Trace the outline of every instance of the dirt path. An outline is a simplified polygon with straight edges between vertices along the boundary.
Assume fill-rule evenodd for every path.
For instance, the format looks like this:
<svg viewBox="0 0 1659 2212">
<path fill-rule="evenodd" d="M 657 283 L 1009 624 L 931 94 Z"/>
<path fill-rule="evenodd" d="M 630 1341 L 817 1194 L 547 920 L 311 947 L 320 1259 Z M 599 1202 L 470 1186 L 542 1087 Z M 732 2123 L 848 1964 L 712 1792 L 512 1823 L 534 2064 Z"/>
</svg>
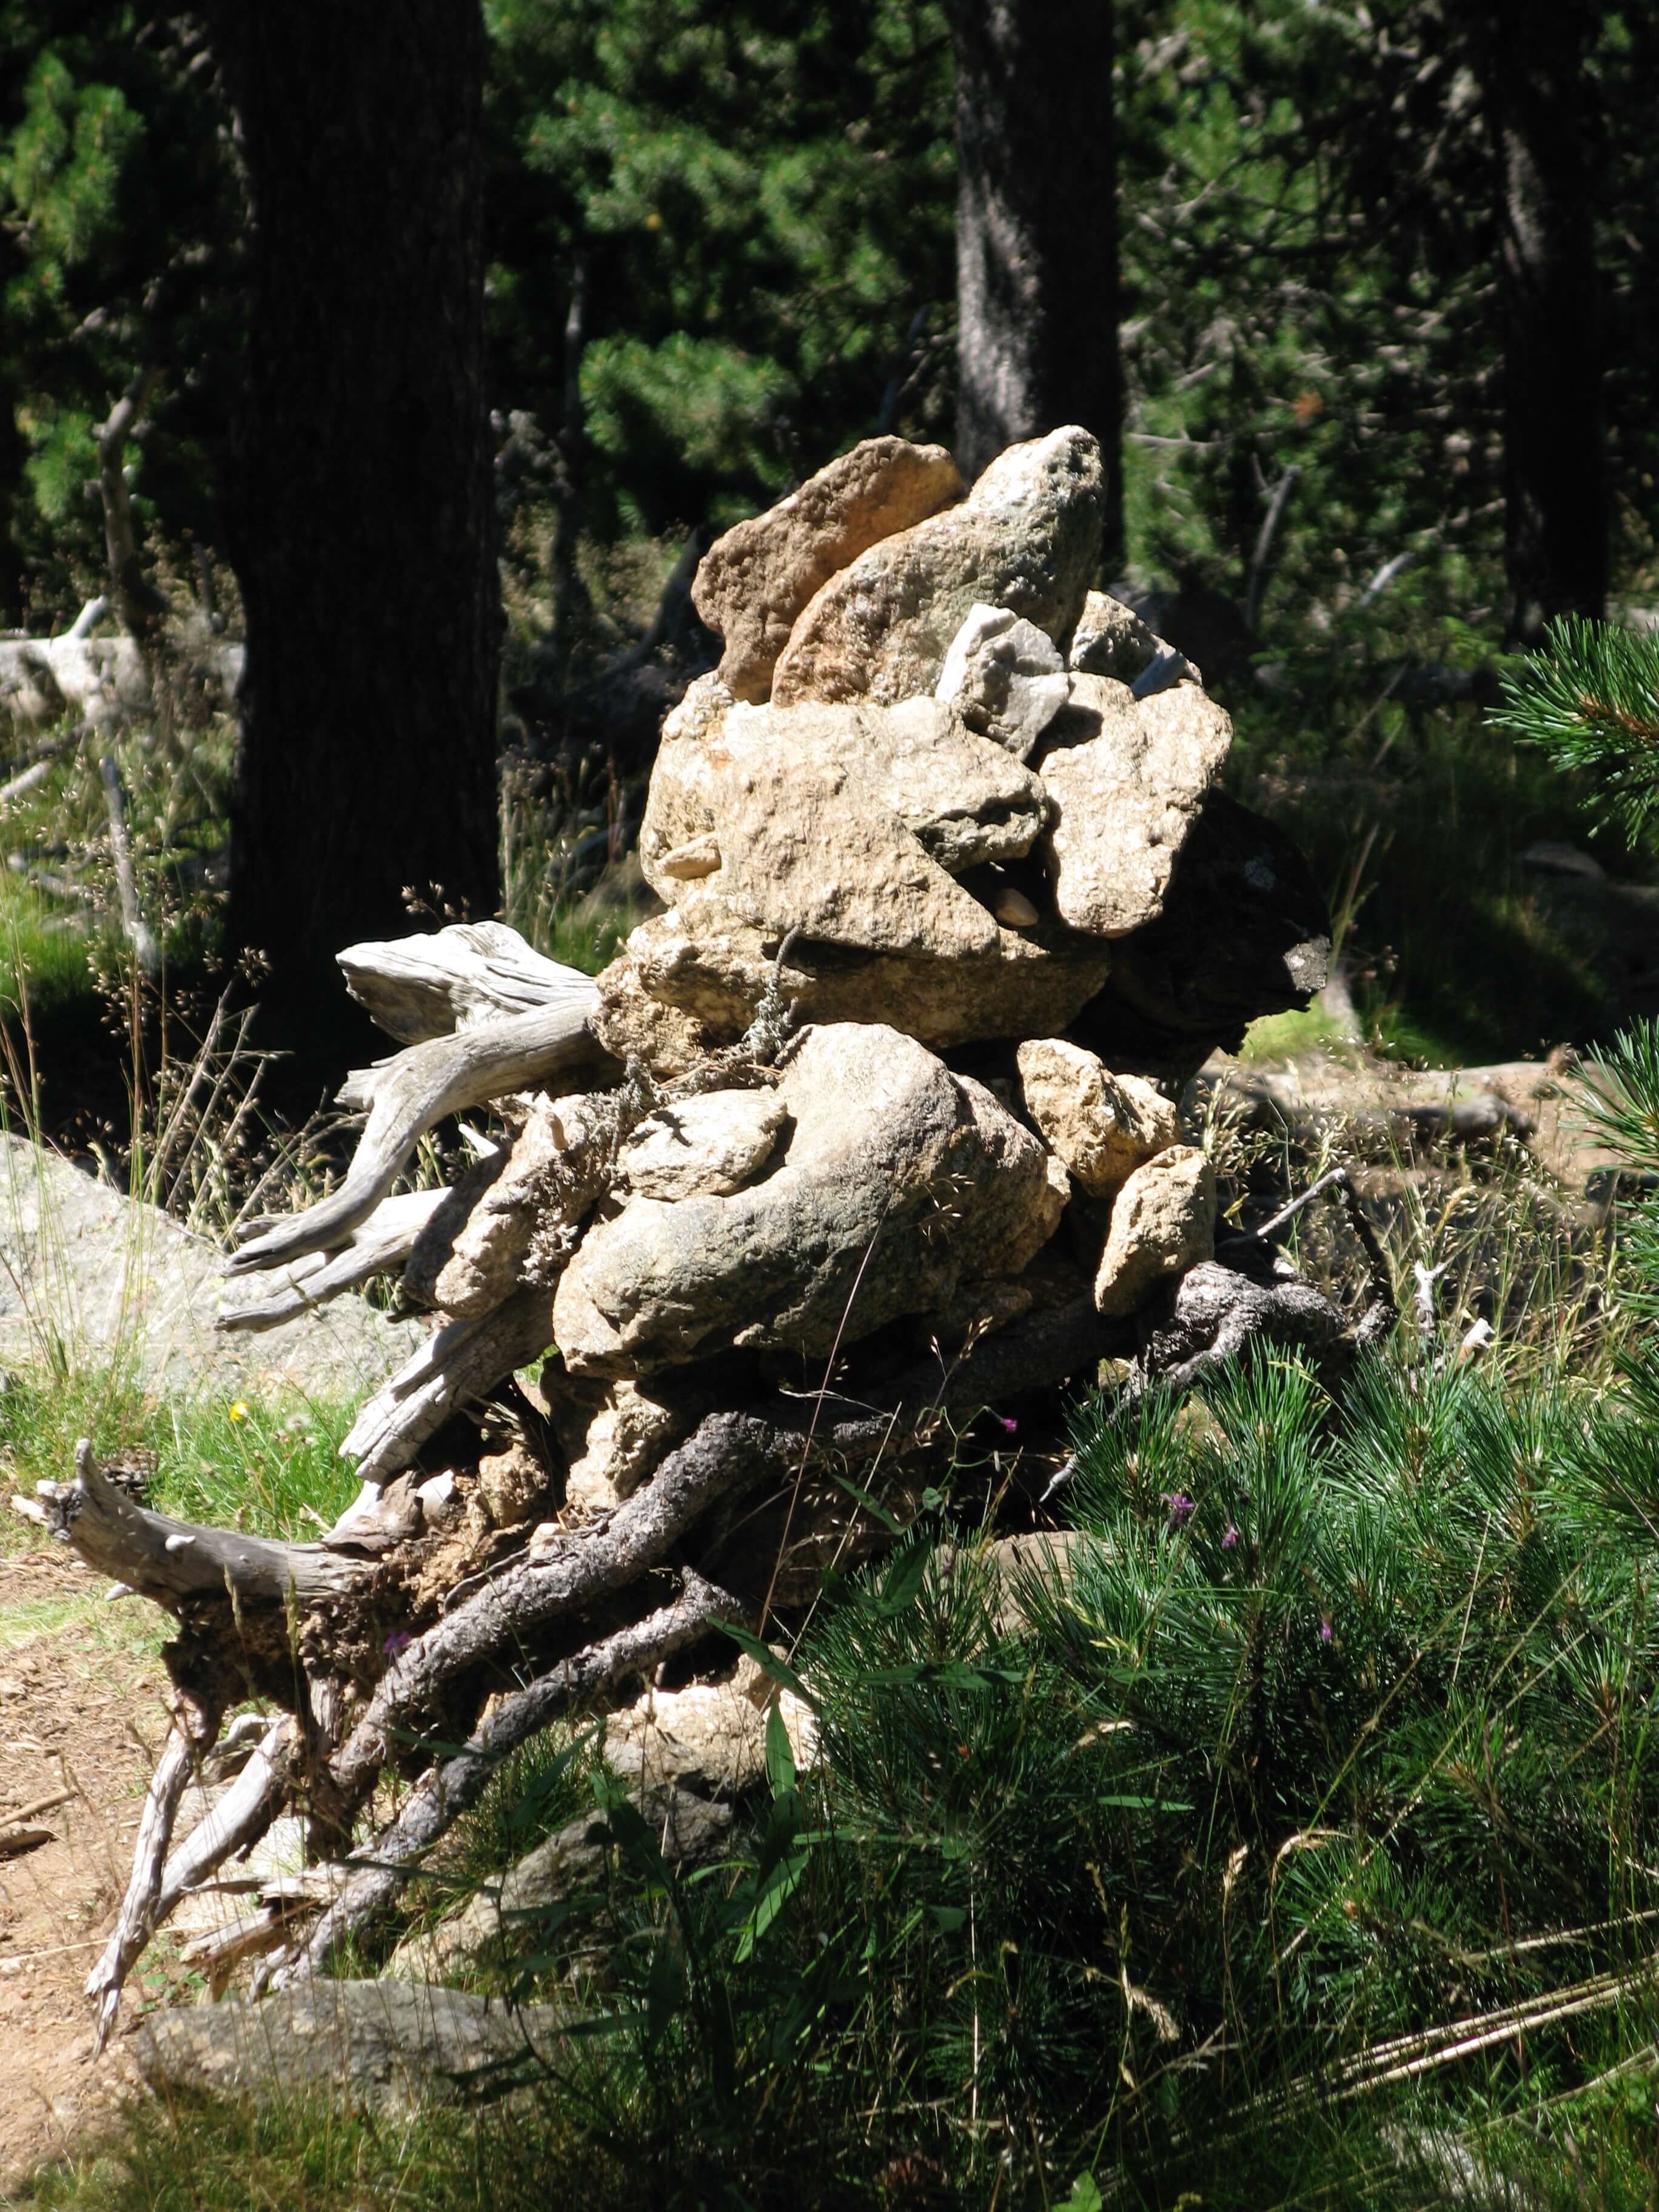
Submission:
<svg viewBox="0 0 1659 2212">
<path fill-rule="evenodd" d="M 54 1547 L 0 1558 L 0 1817 L 70 1789 L 76 1794 L 27 1824 L 51 1831 L 52 1841 L 0 1862 L 0 2203 L 7 2201 L 23 2173 L 85 2135 L 108 2110 L 127 2077 L 119 2040 L 95 2070 L 91 2063 L 90 2009 L 82 1988 L 124 1888 L 151 1757 L 166 1729 L 165 1675 L 156 1654 L 155 1613 L 136 1601 L 107 1607 L 102 1583 L 60 1547 Z M 130 1998 L 122 2020 L 129 2027 L 140 2007 Z"/>
</svg>

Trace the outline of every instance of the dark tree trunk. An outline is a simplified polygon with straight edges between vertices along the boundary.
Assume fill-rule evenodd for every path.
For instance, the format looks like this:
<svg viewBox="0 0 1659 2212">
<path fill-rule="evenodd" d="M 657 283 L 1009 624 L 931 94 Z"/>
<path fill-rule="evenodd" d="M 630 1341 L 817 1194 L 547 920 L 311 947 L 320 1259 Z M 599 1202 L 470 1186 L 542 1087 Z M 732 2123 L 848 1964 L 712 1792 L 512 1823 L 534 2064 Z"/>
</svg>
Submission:
<svg viewBox="0 0 1659 2212">
<path fill-rule="evenodd" d="M 1512 641 L 1532 644 L 1552 617 L 1568 612 L 1599 618 L 1605 611 L 1609 558 L 1609 501 L 1606 465 L 1601 297 L 1594 251 L 1590 143 L 1594 124 L 1586 61 L 1605 11 L 1595 0 L 1509 0 L 1509 5 L 1483 11 L 1483 88 L 1498 167 L 1500 276 L 1504 323 L 1506 553 Z"/>
<path fill-rule="evenodd" d="M 1073 422 L 1094 432 L 1102 447 L 1109 493 L 1104 559 L 1113 564 L 1121 545 L 1121 380 L 1118 351 L 1118 253 L 1113 92 L 1113 10 L 1109 0 L 957 0 L 953 10 L 957 160 L 958 460 L 970 479 L 1004 446 Z"/>
<path fill-rule="evenodd" d="M 27 447 L 16 422 L 17 391 L 9 362 L 11 350 L 3 325 L 0 323 L 0 356 L 5 357 L 5 366 L 0 368 L 0 628 L 25 627 L 23 560 L 18 532 L 27 495 L 24 470 Z M 24 265 L 21 254 L 12 238 L 0 232 L 0 298 L 4 296 Z"/>
<path fill-rule="evenodd" d="M 497 900 L 495 709 L 499 633 L 484 369 L 481 116 L 485 42 L 479 0 L 217 0 L 212 31 L 236 114 L 252 216 L 247 385 L 228 500 L 229 542 L 245 603 L 248 641 L 232 843 L 231 937 L 272 963 L 264 999 L 284 1030 L 343 1000 L 332 956 L 343 943 L 401 933 L 409 927 L 405 890 L 457 915 L 487 915 Z"/>
</svg>

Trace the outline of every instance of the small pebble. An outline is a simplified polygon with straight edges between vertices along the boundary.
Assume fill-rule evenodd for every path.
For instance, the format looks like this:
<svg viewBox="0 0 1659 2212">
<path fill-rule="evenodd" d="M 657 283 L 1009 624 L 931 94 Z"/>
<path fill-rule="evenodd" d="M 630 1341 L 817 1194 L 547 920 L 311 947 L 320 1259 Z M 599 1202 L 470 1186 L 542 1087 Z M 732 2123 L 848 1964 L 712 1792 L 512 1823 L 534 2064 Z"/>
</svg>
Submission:
<svg viewBox="0 0 1659 2212">
<path fill-rule="evenodd" d="M 1004 887 L 998 892 L 994 909 L 994 915 L 999 923 L 1012 928 L 1029 928 L 1036 926 L 1040 919 L 1038 910 L 1030 899 L 1012 885 Z"/>
</svg>

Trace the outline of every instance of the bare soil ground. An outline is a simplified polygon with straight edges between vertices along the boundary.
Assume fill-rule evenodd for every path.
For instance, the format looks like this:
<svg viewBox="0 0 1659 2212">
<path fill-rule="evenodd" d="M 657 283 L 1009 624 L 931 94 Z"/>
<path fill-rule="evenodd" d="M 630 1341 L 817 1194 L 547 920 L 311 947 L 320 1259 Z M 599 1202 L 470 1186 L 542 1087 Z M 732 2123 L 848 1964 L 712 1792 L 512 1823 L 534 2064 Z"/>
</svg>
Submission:
<svg viewBox="0 0 1659 2212">
<path fill-rule="evenodd" d="M 75 1794 L 22 1825 L 50 1831 L 52 1840 L 0 1861 L 0 2203 L 7 2202 L 24 2175 L 55 2154 L 86 2142 L 130 2080 L 119 2033 L 97 2068 L 93 2067 L 90 2009 L 82 1984 L 112 1921 L 126 1880 L 144 1788 L 167 1720 L 155 1613 L 135 1601 L 107 1607 L 102 1583 L 63 1548 L 52 1547 L 0 1557 L 0 1820 L 68 1789 Z M 161 1996 L 165 1966 L 124 2006 L 123 2027 L 129 2029 L 149 1996 Z"/>
</svg>

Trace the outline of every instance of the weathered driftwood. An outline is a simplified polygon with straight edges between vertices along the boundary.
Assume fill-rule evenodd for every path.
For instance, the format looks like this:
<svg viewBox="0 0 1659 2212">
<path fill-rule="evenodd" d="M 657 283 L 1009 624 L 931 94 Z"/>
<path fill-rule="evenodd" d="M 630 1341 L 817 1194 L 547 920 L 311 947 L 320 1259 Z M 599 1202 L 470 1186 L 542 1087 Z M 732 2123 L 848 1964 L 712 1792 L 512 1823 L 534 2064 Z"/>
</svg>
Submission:
<svg viewBox="0 0 1659 2212">
<path fill-rule="evenodd" d="M 363 1407 L 341 1447 L 342 1455 L 357 1458 L 359 1476 L 367 1483 L 383 1482 L 408 1466 L 417 1449 L 454 1413 L 482 1397 L 548 1348 L 551 1334 L 550 1301 L 545 1291 L 532 1288 L 514 1292 L 501 1306 L 482 1316 L 447 1322 L 434 1332 L 391 1381 Z"/>
<path fill-rule="evenodd" d="M 86 1984 L 86 1993 L 96 2003 L 96 2052 L 101 2053 L 116 2016 L 125 1978 L 147 1944 L 156 1924 L 168 1847 L 179 1803 L 187 1785 L 217 1733 L 222 1708 L 180 1691 L 176 1697 L 173 1732 L 152 1778 L 140 1822 L 129 1887 L 114 1930 Z"/>
<path fill-rule="evenodd" d="M 251 1225 L 256 1231 L 228 1261 L 226 1273 L 234 1276 L 286 1264 L 309 1252 L 336 1247 L 374 1212 L 410 1158 L 421 1136 L 447 1117 L 511 1091 L 537 1085 L 600 1057 L 588 1023 L 598 998 L 590 987 L 586 995 L 572 994 L 560 1004 L 413 1045 L 374 1070 L 368 1122 L 341 1188 L 301 1215 Z M 363 1096 L 349 1085 L 341 1097 Z"/>
<path fill-rule="evenodd" d="M 107 1479 L 84 1439 L 76 1445 L 76 1477 L 71 1484 L 40 1483 L 36 1491 L 53 1533 L 65 1539 L 89 1565 L 173 1612 L 192 1601 L 234 1595 L 235 1601 L 283 1607 L 293 1599 L 303 1606 L 347 1594 L 360 1574 L 361 1565 L 319 1543 L 286 1543 L 176 1521 L 143 1508 Z"/>
<path fill-rule="evenodd" d="M 647 1674 L 664 1659 L 704 1633 L 714 1620 L 740 1620 L 740 1602 L 687 1569 L 678 1598 L 546 1674 L 502 1702 L 459 1752 L 434 1764 L 409 1797 L 397 1817 L 360 1857 L 360 1869 L 318 1923 L 303 1951 L 274 1976 L 274 1986 L 283 1986 L 307 1967 L 322 1967 L 339 1939 L 364 1927 L 386 1907 L 426 1854 L 481 1795 L 506 1754 L 569 1712 L 579 1711 L 628 1680 Z"/>
<path fill-rule="evenodd" d="M 382 1274 L 397 1273 L 404 1267 L 421 1236 L 451 1194 L 441 1188 L 402 1194 L 386 1199 L 332 1250 L 306 1255 L 277 1275 L 267 1296 L 255 1301 L 222 1306 L 216 1317 L 216 1328 L 227 1332 L 258 1332 L 276 1327 Z"/>
<path fill-rule="evenodd" d="M 550 1291 L 575 1249 L 582 1225 L 611 1185 L 618 1125 L 613 1100 L 603 1093 L 555 1101 L 538 1100 L 498 1175 L 488 1177 L 434 1279 L 434 1299 L 441 1310 L 459 1316 L 480 1316 L 500 1305 L 520 1281 Z"/>
<path fill-rule="evenodd" d="M 592 977 L 538 954 L 517 932 L 497 921 L 457 925 L 399 940 L 367 942 L 349 947 L 337 956 L 349 990 L 381 1029 L 404 1043 L 415 1043 L 459 1030 L 480 1028 L 547 1006 L 569 1003 L 592 1004 Z"/>
<path fill-rule="evenodd" d="M 213 1808 L 167 1858 L 155 1900 L 154 1918 L 159 1925 L 184 1894 L 205 1884 L 228 1858 L 251 1847 L 264 1834 L 280 1806 L 289 1782 L 301 1733 L 292 1716 L 284 1714 L 265 1727 L 262 1739 L 236 1779 Z"/>
</svg>

